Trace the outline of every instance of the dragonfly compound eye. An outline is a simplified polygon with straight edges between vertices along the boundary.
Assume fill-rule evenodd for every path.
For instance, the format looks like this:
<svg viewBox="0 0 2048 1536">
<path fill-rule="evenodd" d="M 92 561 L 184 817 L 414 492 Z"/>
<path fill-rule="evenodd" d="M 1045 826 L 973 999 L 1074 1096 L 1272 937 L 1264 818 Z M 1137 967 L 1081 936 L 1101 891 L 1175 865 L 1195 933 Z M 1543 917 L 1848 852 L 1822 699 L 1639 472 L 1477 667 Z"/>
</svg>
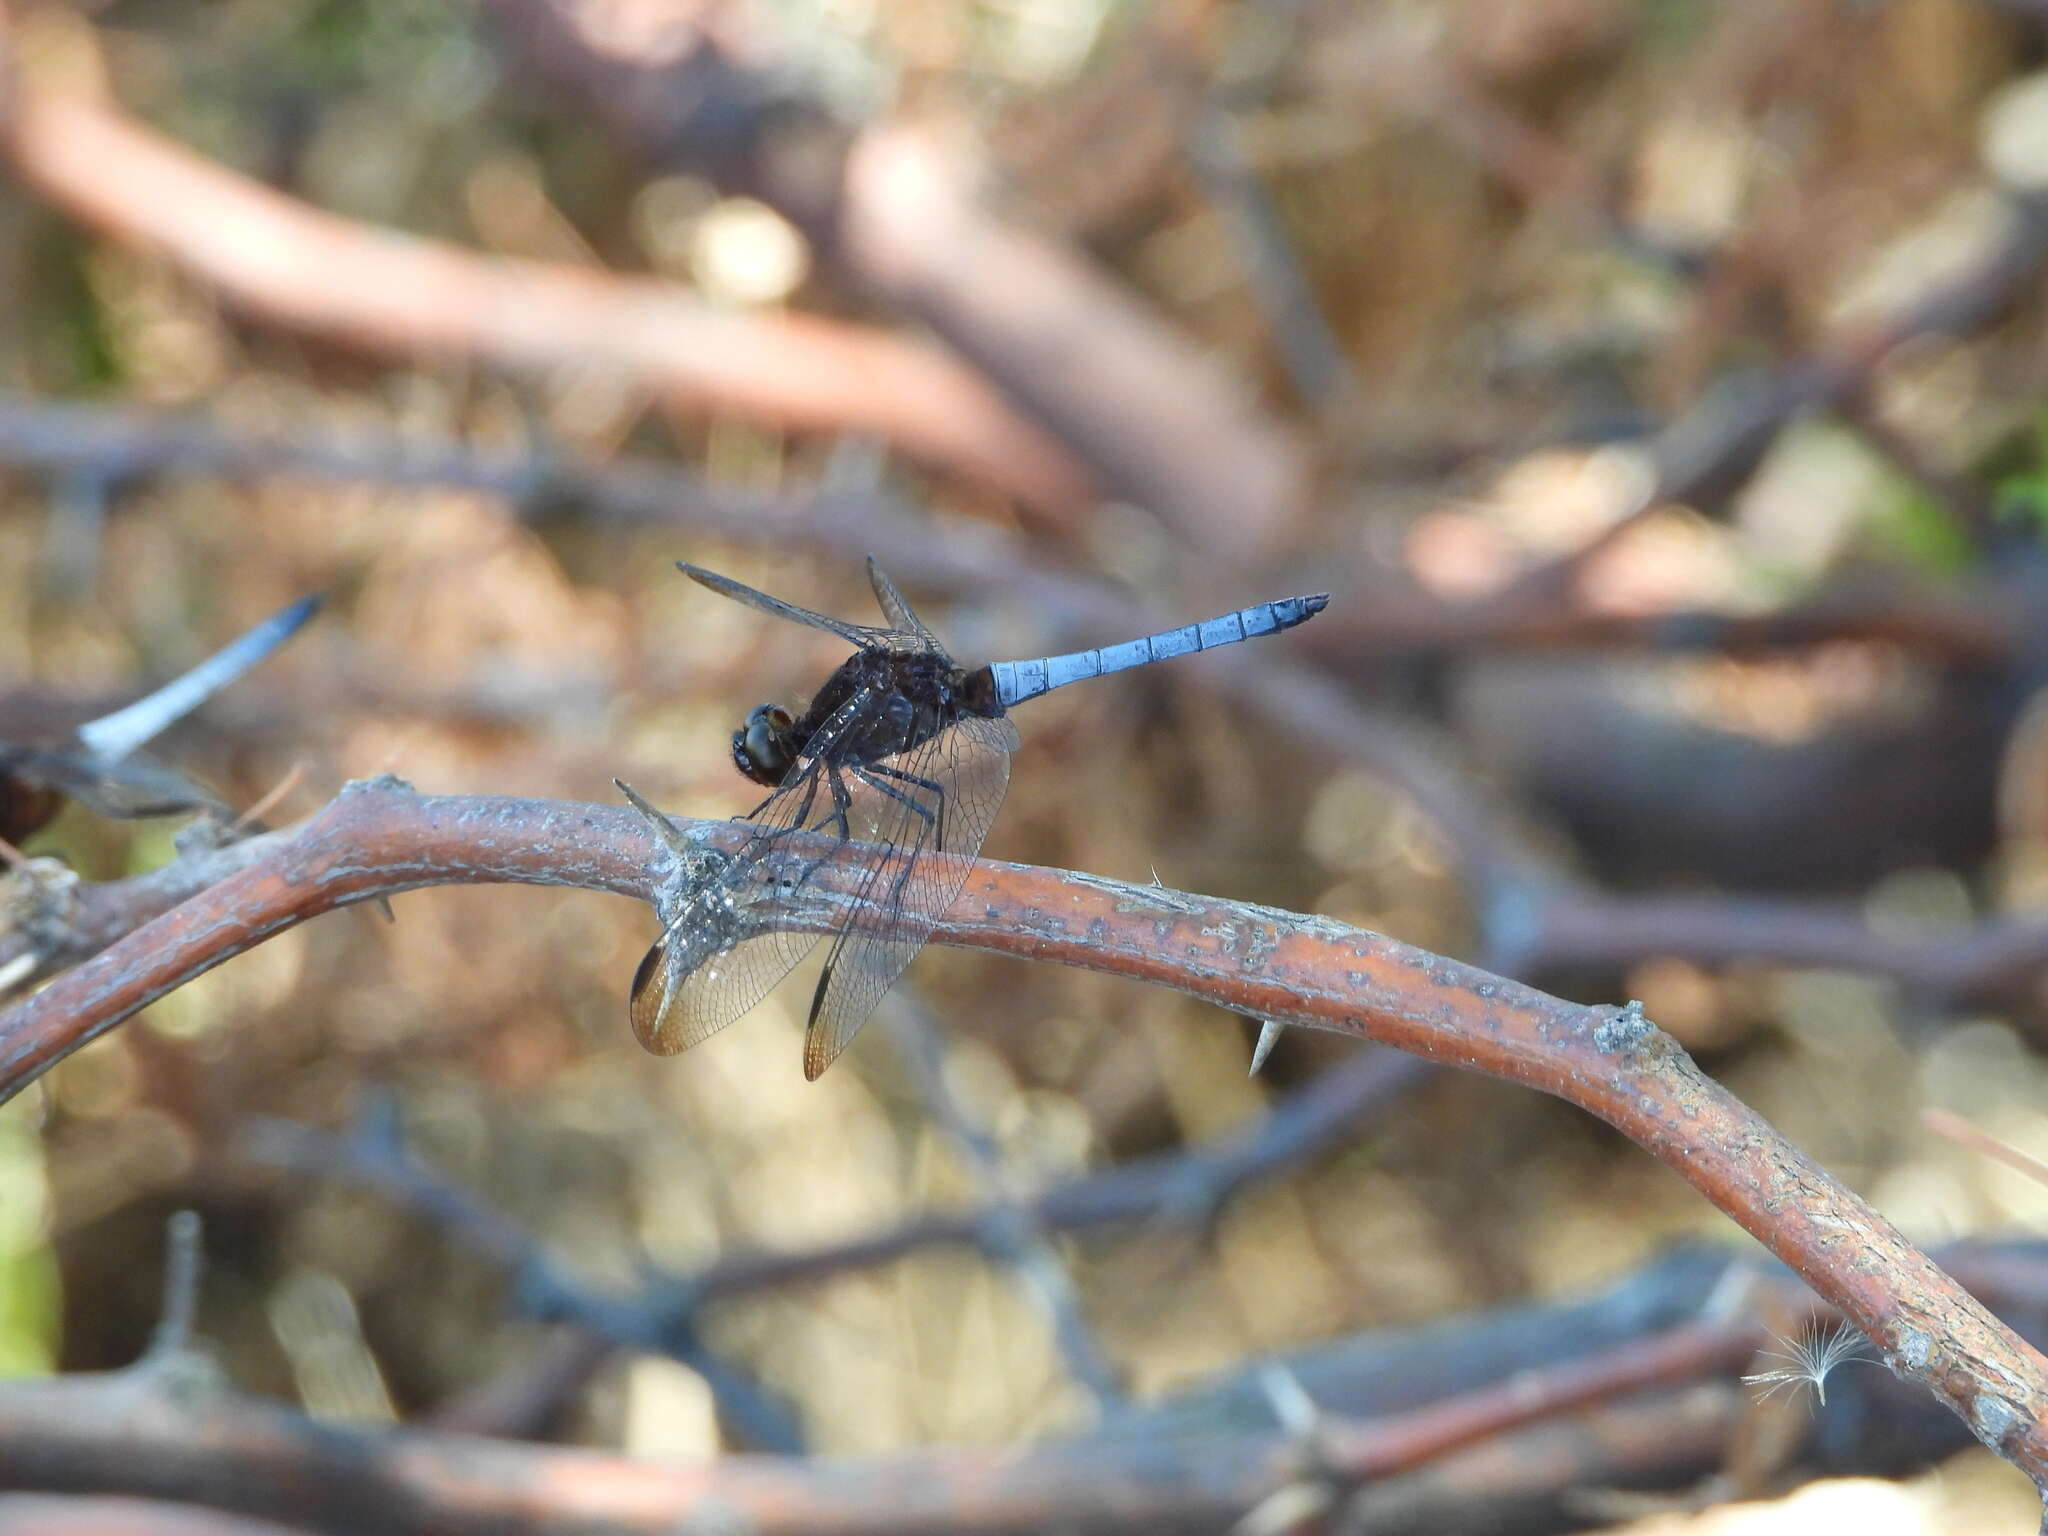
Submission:
<svg viewBox="0 0 2048 1536">
<path fill-rule="evenodd" d="M 735 765 L 744 776 L 761 784 L 773 786 L 782 782 L 793 762 L 788 739 L 793 722 L 789 713 L 779 707 L 763 705 L 751 712 L 743 728 L 733 734 L 732 753 Z"/>
</svg>

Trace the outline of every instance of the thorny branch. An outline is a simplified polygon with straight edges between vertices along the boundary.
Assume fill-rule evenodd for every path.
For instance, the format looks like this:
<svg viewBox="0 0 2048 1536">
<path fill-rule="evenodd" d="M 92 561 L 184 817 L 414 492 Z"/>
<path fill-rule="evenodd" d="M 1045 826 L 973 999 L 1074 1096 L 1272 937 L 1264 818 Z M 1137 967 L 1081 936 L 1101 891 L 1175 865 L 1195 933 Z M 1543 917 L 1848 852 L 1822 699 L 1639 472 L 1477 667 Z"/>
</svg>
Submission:
<svg viewBox="0 0 2048 1536">
<path fill-rule="evenodd" d="M 134 1392 L 119 1374 L 0 1384 L 0 1476 L 10 1488 L 109 1490 L 190 1499 L 326 1531 L 385 1530 L 458 1536 L 586 1529 L 667 1534 L 694 1522 L 737 1522 L 757 1533 L 1000 1532 L 1020 1529 L 1115 1530 L 1229 1521 L 1282 1489 L 1365 1483 L 1457 1450 L 1510 1425 L 1528 1424 L 1717 1356 L 1730 1364 L 1749 1348 L 1745 1329 L 1685 1329 L 1541 1383 L 1505 1382 L 1446 1405 L 1357 1422 L 1316 1420 L 1304 1434 L 1266 1429 L 1170 1438 L 1095 1436 L 1018 1450 L 948 1450 L 830 1461 L 737 1456 L 686 1466 L 416 1430 L 372 1434 L 323 1424 L 265 1403 L 221 1393 L 203 1404 Z M 1725 1430 L 1726 1396 L 1656 1422 L 1659 1441 L 1706 1439 Z M 1641 1412 L 1608 1410 L 1581 1427 L 1601 1442 L 1647 1441 Z"/>
<path fill-rule="evenodd" d="M 1127 1521 L 1219 1523 L 1250 1509 L 1344 1507 L 1344 1528 L 1366 1536 L 1414 1528 L 1417 1500 L 1532 1499 L 1655 1474 L 1690 1476 L 1719 1459 L 1746 1409 L 1728 1380 L 1760 1344 L 1753 1291 L 1784 1284 L 1734 1258 L 1677 1254 L 1594 1295 L 1559 1305 L 1511 1308 L 1472 1322 L 1469 1337 L 1447 1351 L 1432 1329 L 1365 1337 L 1270 1361 L 1079 1440 L 1059 1439 L 1018 1452 L 938 1451 L 832 1462 L 739 1456 L 675 1472 L 605 1456 L 485 1443 L 406 1429 L 375 1434 L 325 1426 L 224 1390 L 216 1376 L 169 1377 L 146 1358 L 127 1372 L 0 1386 L 0 1472 L 9 1488 L 117 1490 L 250 1513 L 286 1512 L 305 1528 L 353 1532 L 371 1508 L 380 1527 L 406 1532 L 553 1529 L 570 1519 L 618 1530 L 659 1529 L 737 1511 L 758 1530 L 1128 1528 Z M 2040 1321 L 2041 1255 L 2027 1246 L 1965 1243 L 1950 1252 L 1955 1271 L 2008 1315 Z M 1858 1444 L 1883 1462 L 1897 1388 L 1869 1381 L 1842 1410 L 1859 1422 Z M 1924 1453 L 1925 1426 L 1905 1431 Z M 1411 1369 L 1419 1350 L 1434 1374 Z"/>
<path fill-rule="evenodd" d="M 1420 1383 L 1397 1363 L 1413 1341 L 1368 1339 L 1310 1360 L 1264 1362 L 1243 1381 L 1123 1422 L 1085 1440 L 1056 1440 L 991 1460 L 986 1451 L 952 1450 L 829 1462 L 751 1456 L 675 1471 L 601 1455 L 475 1441 L 413 1429 L 374 1434 L 327 1426 L 226 1391 L 216 1375 L 168 1372 L 157 1346 L 126 1372 L 0 1386 L 0 1466 L 11 1489 L 115 1491 L 256 1514 L 286 1513 L 311 1530 L 351 1530 L 371 1515 L 380 1529 L 434 1531 L 557 1529 L 564 1520 L 611 1530 L 661 1529 L 736 1513 L 756 1530 L 1100 1528 L 1134 1520 L 1215 1522 L 1252 1508 L 1251 1521 L 1286 1508 L 1311 1513 L 1344 1504 L 1344 1528 L 1365 1534 L 1411 1527 L 1417 1494 L 1519 1476 L 1521 1498 L 1601 1479 L 1593 1468 L 1697 1467 L 1741 1411 L 1728 1385 L 1680 1391 L 1703 1376 L 1731 1374 L 1758 1344 L 1757 1326 L 1693 1294 L 1702 1282 L 1723 1297 L 1742 1262 L 1669 1262 L 1602 1295 L 1559 1309 L 1520 1309 L 1526 1344 L 1591 1328 L 1597 1342 L 1508 1371 L 1497 1344 L 1484 1346 L 1485 1376 Z M 187 1291 L 197 1263 L 196 1219 L 183 1214 L 167 1287 Z M 1561 1460 L 1528 1443 L 1563 1413 L 1578 1449 Z M 190 1301 L 170 1296 L 159 1336 L 186 1350 L 177 1316 Z M 1618 1315 L 1639 1311 L 1621 1292 L 1651 1286 L 1638 1330 L 1617 1332 Z M 2038 1264 L 2019 1258 L 2020 1283 L 1991 1291 L 2038 1293 Z M 444 1213 L 466 1223 L 479 1213 L 466 1205 Z M 1974 1250 L 1958 1252 L 1966 1270 L 1985 1256 Z"/>
<path fill-rule="evenodd" d="M 1635 1007 L 1580 1007 L 1449 959 L 1328 920 L 1027 866 L 979 862 L 936 937 L 947 943 L 1152 981 L 1244 1014 L 1342 1033 L 1545 1090 L 1607 1121 L 1677 1172 L 1778 1256 L 1864 1332 L 1895 1372 L 1922 1382 L 1988 1445 L 2048 1488 L 2048 1362 L 1966 1294 L 1882 1218 L 1708 1077 Z M 511 882 L 574 886 L 655 900 L 666 879 L 646 831 L 629 811 L 565 802 L 418 795 L 389 779 L 358 784 L 254 863 L 136 931 L 0 1018 L 0 1091 L 12 1095 L 56 1061 L 207 969 L 296 923 L 339 906 L 435 884 Z M 835 926 L 857 890 L 836 858 L 780 919 L 817 932 Z M 730 849 L 740 830 L 724 823 L 692 830 L 710 848 Z"/>
</svg>

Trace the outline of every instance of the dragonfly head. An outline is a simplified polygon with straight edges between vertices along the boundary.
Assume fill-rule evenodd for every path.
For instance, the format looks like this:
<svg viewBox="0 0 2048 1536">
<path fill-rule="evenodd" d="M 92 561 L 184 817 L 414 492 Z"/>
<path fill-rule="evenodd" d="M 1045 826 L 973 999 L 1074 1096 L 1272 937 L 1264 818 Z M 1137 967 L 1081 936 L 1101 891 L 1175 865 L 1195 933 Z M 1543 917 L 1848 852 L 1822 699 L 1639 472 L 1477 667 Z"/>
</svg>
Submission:
<svg viewBox="0 0 2048 1536">
<path fill-rule="evenodd" d="M 796 759 L 795 743 L 790 739 L 794 721 L 788 711 L 776 706 L 763 704 L 751 712 L 742 728 L 733 734 L 732 755 L 735 766 L 748 779 L 767 786 L 780 786 Z"/>
</svg>

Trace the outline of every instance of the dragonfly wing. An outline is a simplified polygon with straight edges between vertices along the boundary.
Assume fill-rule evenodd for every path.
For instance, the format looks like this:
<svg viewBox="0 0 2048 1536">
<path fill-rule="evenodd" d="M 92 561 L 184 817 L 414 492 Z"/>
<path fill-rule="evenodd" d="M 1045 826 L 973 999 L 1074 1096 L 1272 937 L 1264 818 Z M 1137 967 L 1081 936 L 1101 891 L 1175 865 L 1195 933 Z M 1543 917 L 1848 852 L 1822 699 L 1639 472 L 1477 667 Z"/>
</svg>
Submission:
<svg viewBox="0 0 2048 1536">
<path fill-rule="evenodd" d="M 731 856 L 706 855 L 709 862 L 667 917 L 663 933 L 643 959 L 633 982 L 629 1014 L 637 1039 L 653 1054 L 674 1055 L 710 1037 L 753 1007 L 818 942 L 816 933 L 766 927 L 754 909 L 772 902 L 774 886 L 803 880 L 816 865 L 788 848 L 789 834 L 818 829 L 833 807 L 825 768 L 833 749 L 858 718 L 867 696 L 858 693 L 811 737 L 806 755 L 779 789 L 751 814 L 749 840 Z"/>
<path fill-rule="evenodd" d="M 707 951 L 701 934 L 673 927 L 647 951 L 635 976 L 628 1013 L 637 1038 L 649 1052 L 673 1056 L 708 1038 L 755 1006 L 818 942 L 815 934 L 773 929 L 719 948 L 715 943 Z"/>
<path fill-rule="evenodd" d="M 1010 756 L 1019 740 L 1009 720 L 972 717 L 960 720 L 910 752 L 862 770 L 847 770 L 855 793 L 854 837 L 872 851 L 862 865 L 858 896 L 849 918 L 835 937 L 814 997 L 805 1045 L 805 1077 L 815 1080 L 846 1047 L 882 997 L 918 952 L 959 893 L 1007 789 Z"/>
<path fill-rule="evenodd" d="M 677 566 L 692 579 L 713 591 L 767 614 L 835 634 L 862 649 L 901 647 L 894 631 L 871 626 L 858 625 L 788 603 L 716 573 L 679 561 Z"/>
<path fill-rule="evenodd" d="M 10 760 L 8 767 L 16 777 L 58 791 L 100 815 L 118 819 L 137 819 L 223 809 L 219 799 L 171 766 L 139 752 L 117 760 L 101 760 L 89 754 L 58 749 L 28 749 Z"/>
<path fill-rule="evenodd" d="M 936 636 L 928 629 L 903 597 L 893 582 L 870 555 L 867 559 L 867 570 L 879 605 L 893 630 L 901 635 L 912 638 L 920 649 L 928 649 L 941 655 L 947 654 Z"/>
</svg>

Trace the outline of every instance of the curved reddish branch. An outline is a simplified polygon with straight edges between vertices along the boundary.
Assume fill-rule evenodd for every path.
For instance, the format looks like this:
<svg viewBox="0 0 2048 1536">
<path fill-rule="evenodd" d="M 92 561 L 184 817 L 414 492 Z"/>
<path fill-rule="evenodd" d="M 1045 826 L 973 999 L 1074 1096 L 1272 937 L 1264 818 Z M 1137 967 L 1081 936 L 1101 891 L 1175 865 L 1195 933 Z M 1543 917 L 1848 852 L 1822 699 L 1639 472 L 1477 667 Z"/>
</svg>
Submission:
<svg viewBox="0 0 2048 1536">
<path fill-rule="evenodd" d="M 1637 1011 L 1575 1005 L 1446 958 L 1325 919 L 1027 866 L 980 862 L 937 935 L 941 942 L 1087 968 L 1169 986 L 1237 1012 L 1345 1033 L 1443 1063 L 1500 1076 L 1560 1096 L 1607 1121 L 1677 1171 L 1857 1324 L 1897 1372 L 1925 1383 L 1988 1444 L 2048 1486 L 2048 1362 L 1981 1307 L 1893 1227 L 1713 1081 Z M 13 1094 L 61 1057 L 207 969 L 288 926 L 342 905 L 434 884 L 507 882 L 569 885 L 654 900 L 666 878 L 644 824 L 626 810 L 567 802 L 417 795 L 393 779 L 355 785 L 298 831 L 278 835 L 257 860 L 127 936 L 0 1019 L 0 1093 Z M 790 919 L 821 930 L 842 913 L 850 886 L 834 865 Z M 710 844 L 731 844 L 741 831 L 728 822 L 690 829 Z"/>
<path fill-rule="evenodd" d="M 804 430 L 869 432 L 1045 508 L 1065 508 L 1089 496 L 1089 477 L 1049 436 L 1020 419 L 978 376 L 929 346 L 831 320 L 720 310 L 671 284 L 558 265 L 491 257 L 324 213 L 217 165 L 83 95 L 39 88 L 24 74 L 0 115 L 0 152 L 30 189 L 77 220 L 122 243 L 150 250 L 218 289 L 230 303 L 276 324 L 356 349 L 410 359 L 426 354 L 471 356 L 508 369 L 609 366 L 690 411 L 723 410 Z"/>
</svg>

